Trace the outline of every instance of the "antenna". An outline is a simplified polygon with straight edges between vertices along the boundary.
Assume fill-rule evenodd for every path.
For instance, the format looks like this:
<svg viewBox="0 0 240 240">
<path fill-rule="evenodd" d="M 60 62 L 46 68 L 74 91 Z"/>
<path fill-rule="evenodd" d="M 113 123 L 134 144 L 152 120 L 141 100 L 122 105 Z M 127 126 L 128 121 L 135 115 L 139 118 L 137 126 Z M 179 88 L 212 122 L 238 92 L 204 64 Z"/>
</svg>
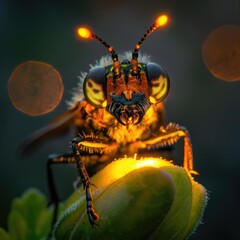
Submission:
<svg viewBox="0 0 240 240">
<path fill-rule="evenodd" d="M 115 52 L 113 48 L 113 47 L 108 44 L 101 38 L 95 34 L 89 29 L 85 27 L 81 27 L 77 29 L 77 33 L 79 37 L 86 39 L 93 39 L 97 41 L 106 47 L 108 50 L 112 55 L 113 62 L 119 61 L 118 60 L 118 56 Z"/>
<path fill-rule="evenodd" d="M 158 28 L 162 27 L 166 25 L 168 21 L 168 16 L 165 14 L 160 15 L 157 19 L 156 19 L 154 23 L 145 33 L 141 39 L 136 45 L 134 50 L 132 54 L 132 58 L 133 60 L 137 60 L 138 56 L 138 51 L 143 43 L 149 35 L 153 32 Z"/>
<path fill-rule="evenodd" d="M 132 74 L 137 75 L 138 73 L 138 51 L 143 43 L 149 35 L 157 29 L 166 25 L 168 21 L 168 17 L 166 14 L 162 14 L 156 19 L 154 23 L 145 33 L 141 39 L 136 45 L 134 50 L 132 54 L 132 59 L 131 63 L 132 65 L 131 70 L 132 68 Z M 95 34 L 88 28 L 84 27 L 81 27 L 77 29 L 77 33 L 79 37 L 86 39 L 93 39 L 105 46 L 112 55 L 113 65 L 113 71 L 115 76 L 120 76 L 120 63 L 118 60 L 118 56 L 115 52 L 113 48 L 113 47 L 108 44 L 101 38 Z"/>
</svg>

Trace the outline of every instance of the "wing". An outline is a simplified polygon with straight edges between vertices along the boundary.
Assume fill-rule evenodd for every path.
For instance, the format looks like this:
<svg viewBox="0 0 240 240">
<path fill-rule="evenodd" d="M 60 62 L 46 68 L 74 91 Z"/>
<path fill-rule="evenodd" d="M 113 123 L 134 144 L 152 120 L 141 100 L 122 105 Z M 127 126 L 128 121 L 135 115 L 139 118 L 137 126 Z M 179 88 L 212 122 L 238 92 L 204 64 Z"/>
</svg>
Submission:
<svg viewBox="0 0 240 240">
<path fill-rule="evenodd" d="M 74 128 L 74 120 L 77 114 L 78 114 L 82 111 L 81 110 L 85 104 L 85 101 L 80 102 L 77 102 L 75 106 L 58 117 L 56 118 L 46 126 L 40 129 L 33 133 L 25 139 L 19 148 L 19 151 L 21 155 L 25 155 L 29 154 L 33 151 L 42 143 L 46 140 L 66 134 L 73 126 Z"/>
</svg>

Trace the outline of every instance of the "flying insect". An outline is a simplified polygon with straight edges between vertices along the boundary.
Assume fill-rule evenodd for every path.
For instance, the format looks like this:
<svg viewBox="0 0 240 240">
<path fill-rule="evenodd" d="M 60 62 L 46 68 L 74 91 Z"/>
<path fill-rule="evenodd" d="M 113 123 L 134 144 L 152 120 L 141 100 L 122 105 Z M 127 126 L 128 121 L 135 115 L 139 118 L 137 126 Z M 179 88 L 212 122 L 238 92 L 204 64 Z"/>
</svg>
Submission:
<svg viewBox="0 0 240 240">
<path fill-rule="evenodd" d="M 79 92 L 74 95 L 72 107 L 66 112 L 54 120 L 47 126 L 34 133 L 25 143 L 25 149 L 30 147 L 35 143 L 42 140 L 48 135 L 63 131 L 73 125 L 76 127 L 78 135 L 72 139 L 71 143 L 72 151 L 62 154 L 54 154 L 50 155 L 47 164 L 48 180 L 52 201 L 55 205 L 53 224 L 56 220 L 59 200 L 54 181 L 51 166 L 55 164 L 76 164 L 79 175 L 83 186 L 86 192 L 87 212 L 90 224 L 95 225 L 99 217 L 94 208 L 91 190 L 93 184 L 89 177 L 100 168 L 119 156 L 138 154 L 140 156 L 147 154 L 161 154 L 159 150 L 165 146 L 173 146 L 180 138 L 184 138 L 184 148 L 183 167 L 191 174 L 196 173 L 193 168 L 193 162 L 192 147 L 189 133 L 186 128 L 177 124 L 171 123 L 165 126 L 163 101 L 167 96 L 169 91 L 170 85 L 169 77 L 166 71 L 158 64 L 150 61 L 146 56 L 139 53 L 142 44 L 149 35 L 157 29 L 162 27 L 167 24 L 168 19 L 167 15 L 160 15 L 136 45 L 133 51 L 118 56 L 114 49 L 101 38 L 87 28 L 79 28 L 77 32 L 80 37 L 88 39 L 94 39 L 103 45 L 110 52 L 110 56 L 103 57 L 96 66 L 91 67 L 88 73 L 81 76 L 81 80 Z"/>
</svg>

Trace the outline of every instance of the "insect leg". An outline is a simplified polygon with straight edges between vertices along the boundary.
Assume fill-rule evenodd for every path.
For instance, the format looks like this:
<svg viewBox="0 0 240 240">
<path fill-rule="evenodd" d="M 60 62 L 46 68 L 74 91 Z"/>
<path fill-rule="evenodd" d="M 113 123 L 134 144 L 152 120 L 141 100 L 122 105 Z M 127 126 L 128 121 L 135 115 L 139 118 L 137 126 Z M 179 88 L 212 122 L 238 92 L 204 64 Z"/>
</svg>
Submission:
<svg viewBox="0 0 240 240">
<path fill-rule="evenodd" d="M 72 141 L 72 145 L 73 153 L 75 158 L 78 171 L 86 193 L 87 211 L 89 221 L 92 226 L 96 225 L 96 221 L 99 219 L 99 215 L 95 212 L 93 204 L 92 194 L 91 189 L 91 185 L 93 185 L 93 183 L 91 183 L 90 178 L 87 171 L 85 166 L 81 158 L 80 152 L 87 151 L 90 153 L 99 152 L 103 152 L 104 150 L 108 145 L 99 139 L 95 139 L 90 137 L 89 138 L 85 138 L 77 137 L 79 138 L 74 138 Z"/>
<path fill-rule="evenodd" d="M 47 173 L 48 185 L 50 197 L 50 203 L 52 203 L 54 207 L 52 222 L 52 226 L 54 225 L 57 219 L 59 201 L 59 197 L 56 189 L 56 185 L 54 181 L 53 173 L 52 169 L 52 165 L 59 164 L 75 164 L 75 159 L 72 153 L 67 153 L 63 154 L 52 154 L 48 156 L 47 167 Z"/>
<path fill-rule="evenodd" d="M 193 174 L 197 174 L 197 172 L 193 170 L 193 161 L 192 146 L 190 136 L 188 130 L 184 127 L 177 124 L 171 123 L 169 123 L 166 128 L 162 127 L 160 129 L 160 133 L 156 136 L 144 141 L 142 141 L 143 145 L 151 149 L 151 148 L 164 146 L 168 145 L 172 145 L 178 141 L 179 139 L 183 137 L 184 141 L 184 156 L 183 165 L 185 169 L 189 172 Z"/>
</svg>

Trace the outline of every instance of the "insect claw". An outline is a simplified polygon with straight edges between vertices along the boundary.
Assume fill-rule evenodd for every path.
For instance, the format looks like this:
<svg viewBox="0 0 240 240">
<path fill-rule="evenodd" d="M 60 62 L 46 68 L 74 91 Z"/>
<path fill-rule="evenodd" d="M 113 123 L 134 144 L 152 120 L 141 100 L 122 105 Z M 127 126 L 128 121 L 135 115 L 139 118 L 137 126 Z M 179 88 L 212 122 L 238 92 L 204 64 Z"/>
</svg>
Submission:
<svg viewBox="0 0 240 240">
<path fill-rule="evenodd" d="M 190 170 L 190 174 L 193 175 L 199 175 L 199 173 L 198 172 L 194 170 Z"/>
<path fill-rule="evenodd" d="M 93 210 L 94 211 L 90 214 L 89 215 L 89 219 L 90 223 L 92 226 L 92 227 L 100 225 L 97 223 L 97 220 L 101 217 Z"/>
<path fill-rule="evenodd" d="M 95 211 L 91 202 L 89 202 L 88 205 L 87 212 L 90 224 L 92 225 L 93 228 L 95 226 L 93 225 L 98 225 L 97 222 L 100 217 Z"/>
</svg>

